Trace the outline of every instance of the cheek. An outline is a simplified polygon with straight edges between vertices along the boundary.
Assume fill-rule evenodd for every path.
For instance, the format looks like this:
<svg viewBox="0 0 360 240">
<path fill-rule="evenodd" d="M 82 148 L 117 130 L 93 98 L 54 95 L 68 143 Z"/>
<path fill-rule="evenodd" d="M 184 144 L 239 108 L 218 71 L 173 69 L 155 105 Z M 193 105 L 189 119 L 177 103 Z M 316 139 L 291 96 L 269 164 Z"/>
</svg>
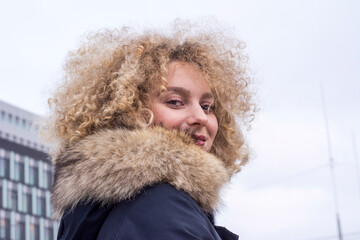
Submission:
<svg viewBox="0 0 360 240">
<path fill-rule="evenodd" d="M 209 128 L 209 132 L 211 132 L 211 134 L 213 137 L 214 139 L 218 131 L 218 122 L 216 117 L 214 115 L 213 118 L 210 119 L 208 124 Z"/>
<path fill-rule="evenodd" d="M 181 121 L 179 117 L 179 116 L 176 115 L 176 111 L 175 113 L 167 108 L 163 108 L 159 107 L 153 109 L 154 118 L 153 123 L 156 125 L 161 125 L 166 128 L 169 129 L 180 129 L 181 127 Z"/>
</svg>

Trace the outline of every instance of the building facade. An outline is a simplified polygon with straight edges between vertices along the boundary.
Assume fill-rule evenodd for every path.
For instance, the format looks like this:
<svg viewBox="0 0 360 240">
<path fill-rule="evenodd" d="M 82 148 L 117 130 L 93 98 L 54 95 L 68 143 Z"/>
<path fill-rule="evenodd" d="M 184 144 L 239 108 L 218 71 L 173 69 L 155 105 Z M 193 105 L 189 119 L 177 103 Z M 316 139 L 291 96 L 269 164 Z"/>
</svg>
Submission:
<svg viewBox="0 0 360 240">
<path fill-rule="evenodd" d="M 38 128 L 37 126 L 38 116 L 8 104 L 4 102 L 0 101 L 0 240 L 52 240 L 56 239 L 58 224 L 52 220 L 52 214 L 50 196 L 50 190 L 53 180 L 53 168 L 48 156 L 48 147 L 41 142 L 37 135 Z"/>
</svg>

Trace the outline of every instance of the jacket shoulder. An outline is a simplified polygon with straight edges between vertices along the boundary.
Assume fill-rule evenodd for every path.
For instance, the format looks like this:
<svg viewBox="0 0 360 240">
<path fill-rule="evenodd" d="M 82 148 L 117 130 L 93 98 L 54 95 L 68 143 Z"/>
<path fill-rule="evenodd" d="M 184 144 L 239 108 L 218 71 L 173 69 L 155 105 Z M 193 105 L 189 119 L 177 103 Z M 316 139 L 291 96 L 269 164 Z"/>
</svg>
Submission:
<svg viewBox="0 0 360 240">
<path fill-rule="evenodd" d="M 170 184 L 162 183 L 144 189 L 136 196 L 126 201 L 116 204 L 111 211 L 104 223 L 99 234 L 98 239 L 156 239 L 160 240 L 165 239 L 220 239 L 216 231 L 204 212 L 194 200 L 185 192 L 177 189 Z"/>
</svg>

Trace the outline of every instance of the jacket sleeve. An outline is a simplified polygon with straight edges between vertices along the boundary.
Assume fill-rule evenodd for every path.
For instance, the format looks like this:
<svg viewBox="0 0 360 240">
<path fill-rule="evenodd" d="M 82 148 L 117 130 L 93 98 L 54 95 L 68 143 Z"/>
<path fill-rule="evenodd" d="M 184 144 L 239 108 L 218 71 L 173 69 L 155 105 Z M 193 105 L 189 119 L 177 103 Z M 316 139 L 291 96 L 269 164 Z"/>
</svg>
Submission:
<svg viewBox="0 0 360 240">
<path fill-rule="evenodd" d="M 140 240 L 144 239 L 151 240 L 166 240 L 170 239 L 175 240 L 192 239 L 205 240 L 221 240 L 213 226 L 205 214 L 198 205 L 187 193 L 178 190 L 168 184 L 161 184 L 146 189 L 134 199 L 114 207 L 107 220 L 104 224 L 98 239 L 115 240 Z"/>
</svg>

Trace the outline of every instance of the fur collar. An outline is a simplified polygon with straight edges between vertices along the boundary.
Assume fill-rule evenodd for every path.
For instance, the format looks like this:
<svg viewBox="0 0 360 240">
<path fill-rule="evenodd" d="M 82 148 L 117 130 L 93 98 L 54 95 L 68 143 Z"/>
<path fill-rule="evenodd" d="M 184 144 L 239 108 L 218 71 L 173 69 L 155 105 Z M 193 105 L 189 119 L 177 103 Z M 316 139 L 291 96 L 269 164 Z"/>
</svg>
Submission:
<svg viewBox="0 0 360 240">
<path fill-rule="evenodd" d="M 131 197 L 147 186 L 161 182 L 166 182 L 186 192 L 202 207 L 205 212 L 213 212 L 219 203 L 221 187 L 231 179 L 222 161 L 213 155 L 204 151 L 193 143 L 192 139 L 184 134 L 177 131 L 169 131 L 159 127 L 155 127 L 132 131 L 123 129 L 113 130 L 104 130 L 89 136 L 85 138 L 70 148 L 54 157 L 55 167 L 55 180 L 52 191 L 52 199 L 55 219 L 59 219 L 67 208 L 74 208 L 79 202 L 98 201 L 104 204 L 112 204 Z"/>
</svg>

